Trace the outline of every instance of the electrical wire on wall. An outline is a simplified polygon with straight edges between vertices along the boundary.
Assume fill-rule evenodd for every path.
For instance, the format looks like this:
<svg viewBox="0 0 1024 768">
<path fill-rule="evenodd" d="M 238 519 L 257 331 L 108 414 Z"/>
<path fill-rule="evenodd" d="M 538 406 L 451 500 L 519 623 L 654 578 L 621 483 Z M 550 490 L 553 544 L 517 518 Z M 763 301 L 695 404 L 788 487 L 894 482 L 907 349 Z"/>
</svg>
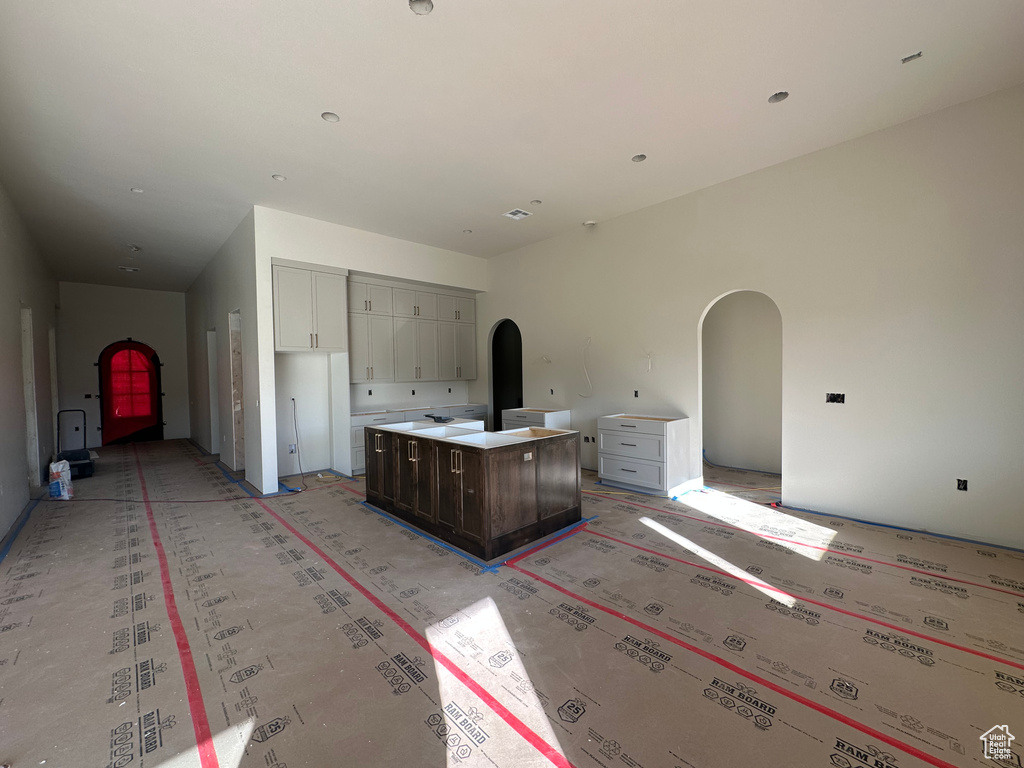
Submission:
<svg viewBox="0 0 1024 768">
<path fill-rule="evenodd" d="M 293 429 L 295 437 L 296 453 L 296 458 L 300 475 L 302 482 L 302 490 L 307 490 L 303 471 L 301 465 L 301 451 L 299 437 L 297 429 L 296 402 L 294 397 L 291 398 L 293 415 Z"/>
<path fill-rule="evenodd" d="M 587 365 L 586 352 L 591 343 L 591 337 L 588 337 L 582 349 L 582 362 L 583 372 L 590 390 L 588 394 L 578 393 L 579 397 L 590 398 L 593 394 L 593 386 L 588 372 Z"/>
</svg>

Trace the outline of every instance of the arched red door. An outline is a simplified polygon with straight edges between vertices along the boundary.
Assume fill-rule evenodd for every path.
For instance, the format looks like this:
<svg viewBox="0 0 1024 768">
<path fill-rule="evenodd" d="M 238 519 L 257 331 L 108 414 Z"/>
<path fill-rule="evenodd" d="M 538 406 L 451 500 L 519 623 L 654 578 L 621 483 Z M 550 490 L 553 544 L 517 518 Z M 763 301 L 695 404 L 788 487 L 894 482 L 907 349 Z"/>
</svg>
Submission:
<svg viewBox="0 0 1024 768">
<path fill-rule="evenodd" d="M 160 392 L 160 361 L 154 350 L 146 345 L 129 339 L 111 344 L 102 351 L 98 363 L 100 380 L 103 445 L 138 441 L 163 439 L 162 406 Z"/>
</svg>

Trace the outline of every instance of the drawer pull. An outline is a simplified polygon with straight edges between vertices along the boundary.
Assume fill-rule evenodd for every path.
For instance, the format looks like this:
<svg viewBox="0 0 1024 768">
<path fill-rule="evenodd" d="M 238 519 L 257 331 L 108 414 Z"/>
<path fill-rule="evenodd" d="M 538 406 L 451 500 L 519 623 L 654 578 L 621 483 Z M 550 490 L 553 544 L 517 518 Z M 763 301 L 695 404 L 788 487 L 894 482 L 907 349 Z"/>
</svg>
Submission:
<svg viewBox="0 0 1024 768">
<path fill-rule="evenodd" d="M 386 421 L 386 417 L 379 417 L 381 418 L 376 418 L 372 420 L 376 422 L 379 421 Z"/>
<path fill-rule="evenodd" d="M 621 443 L 620 441 L 620 445 L 624 446 L 633 447 L 637 447 L 637 444 Z"/>
<path fill-rule="evenodd" d="M 625 428 L 636 428 L 636 425 L 628 424 L 621 424 L 618 426 Z"/>
<path fill-rule="evenodd" d="M 619 469 L 624 472 L 635 473 L 638 471 L 634 470 L 633 470 L 622 468 Z"/>
</svg>

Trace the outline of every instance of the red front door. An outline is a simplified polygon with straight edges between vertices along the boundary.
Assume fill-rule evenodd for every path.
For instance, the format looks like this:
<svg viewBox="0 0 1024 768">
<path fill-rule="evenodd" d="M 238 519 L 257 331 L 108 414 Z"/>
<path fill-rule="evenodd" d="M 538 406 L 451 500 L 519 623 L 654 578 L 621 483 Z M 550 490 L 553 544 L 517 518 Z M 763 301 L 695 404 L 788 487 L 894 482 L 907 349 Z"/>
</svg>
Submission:
<svg viewBox="0 0 1024 768">
<path fill-rule="evenodd" d="M 110 345 L 101 352 L 99 362 L 101 393 L 103 445 L 141 440 L 163 439 L 160 395 L 160 383 L 159 358 L 149 346 L 133 341 L 122 341 Z"/>
</svg>

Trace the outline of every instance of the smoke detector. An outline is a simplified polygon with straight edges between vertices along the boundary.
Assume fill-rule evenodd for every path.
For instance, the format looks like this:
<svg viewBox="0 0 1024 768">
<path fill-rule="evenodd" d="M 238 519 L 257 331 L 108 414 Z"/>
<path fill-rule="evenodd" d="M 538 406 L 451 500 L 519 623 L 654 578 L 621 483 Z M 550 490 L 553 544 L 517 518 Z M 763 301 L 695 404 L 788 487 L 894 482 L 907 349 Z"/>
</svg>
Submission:
<svg viewBox="0 0 1024 768">
<path fill-rule="evenodd" d="M 502 216 L 518 221 L 519 221 L 534 214 L 530 212 L 517 208 L 502 214 Z"/>
</svg>

